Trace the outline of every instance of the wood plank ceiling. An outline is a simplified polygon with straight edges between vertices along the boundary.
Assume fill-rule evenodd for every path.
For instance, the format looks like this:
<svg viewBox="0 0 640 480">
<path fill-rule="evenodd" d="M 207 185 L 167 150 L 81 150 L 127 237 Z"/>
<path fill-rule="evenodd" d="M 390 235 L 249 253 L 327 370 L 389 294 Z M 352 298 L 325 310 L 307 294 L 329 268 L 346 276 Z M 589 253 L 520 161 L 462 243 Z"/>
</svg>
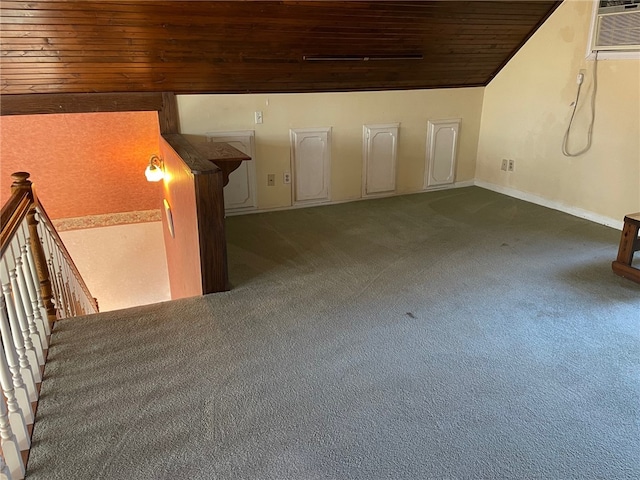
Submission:
<svg viewBox="0 0 640 480">
<path fill-rule="evenodd" d="M 0 92 L 4 94 L 173 91 L 177 93 L 288 92 L 403 89 L 486 85 L 498 71 L 561 2 L 548 0 L 520 1 L 313 1 L 248 2 L 162 1 L 1 1 Z"/>
</svg>

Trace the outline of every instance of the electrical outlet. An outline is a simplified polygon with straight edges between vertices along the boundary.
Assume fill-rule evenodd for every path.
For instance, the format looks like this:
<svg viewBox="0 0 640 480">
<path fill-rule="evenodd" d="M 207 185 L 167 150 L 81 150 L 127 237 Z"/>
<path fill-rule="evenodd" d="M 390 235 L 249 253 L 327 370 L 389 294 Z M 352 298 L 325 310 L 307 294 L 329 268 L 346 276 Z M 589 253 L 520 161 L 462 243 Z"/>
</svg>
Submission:
<svg viewBox="0 0 640 480">
<path fill-rule="evenodd" d="M 268 174 L 267 179 L 267 186 L 275 186 L 275 174 Z"/>
<path fill-rule="evenodd" d="M 502 159 L 501 168 L 501 170 L 506 171 L 507 171 L 508 167 L 508 160 L 506 159 Z"/>
<path fill-rule="evenodd" d="M 578 75 L 577 73 L 576 82 L 579 86 L 580 85 L 584 82 L 586 74 L 586 70 L 584 69 L 580 69 Z"/>
<path fill-rule="evenodd" d="M 256 111 L 255 114 L 255 124 L 262 124 L 263 122 L 263 112 L 261 111 Z"/>
<path fill-rule="evenodd" d="M 291 176 L 290 172 L 284 172 L 283 177 L 283 183 L 286 184 L 290 184 L 291 182 Z"/>
<path fill-rule="evenodd" d="M 509 159 L 508 162 L 508 170 L 509 172 L 513 172 L 515 169 L 515 161 L 511 159 Z"/>
</svg>

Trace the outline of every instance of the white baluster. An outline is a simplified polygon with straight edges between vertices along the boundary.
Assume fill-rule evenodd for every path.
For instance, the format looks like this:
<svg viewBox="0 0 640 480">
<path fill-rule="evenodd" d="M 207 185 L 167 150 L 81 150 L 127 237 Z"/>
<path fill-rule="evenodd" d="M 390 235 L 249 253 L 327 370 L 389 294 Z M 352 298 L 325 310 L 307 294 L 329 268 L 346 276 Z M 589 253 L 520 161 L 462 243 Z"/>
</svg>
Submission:
<svg viewBox="0 0 640 480">
<path fill-rule="evenodd" d="M 14 392 L 27 424 L 31 424 L 35 421 L 29 397 L 29 392 L 23 380 L 18 362 L 18 358 L 12 338 L 4 296 L 0 295 L 0 330 L 4 352 L 12 378 Z M 35 384 L 31 377 L 32 387 L 35 392 Z"/>
<path fill-rule="evenodd" d="M 63 318 L 63 304 L 61 300 L 59 285 L 58 285 L 53 263 L 53 254 L 47 261 L 48 266 L 51 285 L 52 289 L 53 301 L 55 305 L 56 309 L 56 314 L 57 318 Z"/>
<path fill-rule="evenodd" d="M 25 474 L 25 467 L 23 463 L 17 439 L 11 429 L 11 426 L 7 414 L 7 408 L 5 405 L 4 401 L 0 401 L 0 444 L 5 461 L 10 470 L 11 478 L 18 480 L 23 479 Z"/>
<path fill-rule="evenodd" d="M 26 250 L 29 268 L 31 273 L 30 277 L 33 279 L 37 297 L 39 310 L 43 321 L 45 333 L 45 338 L 51 335 L 51 332 L 46 309 L 40 288 L 40 281 L 34 258 L 33 252 L 31 246 L 31 241 L 30 237 L 27 237 L 28 248 Z"/>
<path fill-rule="evenodd" d="M 20 304 L 18 311 L 21 306 L 25 316 L 27 331 L 22 333 L 26 336 L 28 336 L 37 357 L 38 365 L 43 366 L 45 362 L 42 344 L 34 319 L 34 315 L 30 296 L 25 277 L 22 259 L 19 255 L 16 259 L 16 282 L 18 287 Z"/>
<path fill-rule="evenodd" d="M 44 320 L 42 314 L 44 309 L 40 306 L 42 302 L 39 290 L 36 286 L 37 273 L 34 274 L 29 257 L 30 255 L 30 249 L 28 246 L 29 238 L 26 238 L 27 244 L 23 246 L 22 255 L 22 264 L 30 299 L 32 306 L 32 310 L 36 327 L 38 331 L 43 349 L 47 349 L 48 347 L 46 325 L 48 321 Z"/>
<path fill-rule="evenodd" d="M 16 314 L 17 320 L 17 324 L 20 330 L 25 351 L 25 353 L 32 371 L 34 379 L 37 383 L 41 383 L 40 366 L 39 360 L 32 343 L 22 300 L 18 284 L 15 270 L 10 270 L 11 290 L 13 297 L 14 311 Z M 5 296 L 5 301 L 9 302 Z M 11 314 L 11 310 L 9 307 L 9 311 Z"/>
<path fill-rule="evenodd" d="M 57 255 L 60 281 L 62 287 L 63 297 L 65 304 L 65 310 L 67 318 L 76 316 L 73 301 L 71 289 L 72 282 L 72 278 L 68 270 L 68 265 L 64 258 L 60 249 L 56 243 L 54 242 L 56 257 Z"/>
<path fill-rule="evenodd" d="M 27 357 L 23 338 L 20 329 L 12 297 L 10 284 L 3 284 L 2 288 L 8 316 L 11 333 L 20 368 L 20 373 L 25 384 L 29 395 L 29 399 L 32 403 L 37 400 L 36 379 L 30 365 L 29 361 Z"/>
<path fill-rule="evenodd" d="M 68 265 L 64 258 L 60 249 L 56 246 L 56 251 L 58 255 L 60 270 L 61 280 L 63 284 L 63 291 L 65 292 L 65 296 L 67 304 L 67 308 L 68 316 L 73 318 L 76 314 L 73 298 L 73 281 L 74 279 L 69 270 Z"/>
<path fill-rule="evenodd" d="M 68 295 L 67 285 L 64 279 L 61 266 L 60 265 L 57 274 L 58 280 L 59 286 L 60 284 L 62 302 L 63 304 L 64 318 L 68 318 L 73 316 L 71 310 L 70 305 L 70 301 Z"/>
<path fill-rule="evenodd" d="M 45 239 L 49 246 L 51 261 L 50 277 L 55 283 L 57 288 L 58 310 L 58 318 L 68 318 L 68 308 L 65 295 L 64 284 L 62 277 L 60 264 L 57 250 L 46 230 Z"/>
<path fill-rule="evenodd" d="M 17 232 L 20 248 L 18 254 L 20 258 L 22 275 L 23 275 L 28 293 L 23 293 L 23 300 L 28 299 L 30 303 L 30 312 L 33 318 L 33 322 L 39 337 L 41 346 L 43 351 L 48 348 L 47 336 L 44 326 L 43 313 L 44 309 L 41 311 L 38 301 L 39 296 L 39 279 L 37 273 L 33 271 L 29 260 L 29 256 L 31 248 L 30 238 L 27 224 L 23 221 L 22 229 Z"/>
<path fill-rule="evenodd" d="M 11 478 L 11 474 L 8 467 L 5 462 L 1 455 L 0 457 L 0 480 L 12 480 Z"/>
<path fill-rule="evenodd" d="M 25 419 L 17 401 L 13 387 L 10 373 L 5 355 L 0 354 L 0 381 L 6 400 L 8 412 L 8 417 L 12 431 L 16 437 L 19 446 L 21 450 L 27 450 L 30 446 L 30 440 Z"/>
</svg>

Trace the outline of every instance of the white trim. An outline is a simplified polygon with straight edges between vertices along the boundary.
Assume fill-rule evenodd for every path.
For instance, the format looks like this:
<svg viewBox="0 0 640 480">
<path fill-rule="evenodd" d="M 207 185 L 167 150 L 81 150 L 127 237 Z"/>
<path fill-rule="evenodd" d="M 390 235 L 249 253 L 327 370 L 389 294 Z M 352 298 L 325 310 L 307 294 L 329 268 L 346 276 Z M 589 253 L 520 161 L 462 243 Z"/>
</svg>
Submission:
<svg viewBox="0 0 640 480">
<path fill-rule="evenodd" d="M 598 61 L 603 60 L 640 60 L 640 52 L 622 51 L 598 51 Z M 594 61 L 596 57 L 595 52 L 588 52 L 585 58 L 588 61 Z"/>
<path fill-rule="evenodd" d="M 328 127 L 300 128 L 289 128 L 290 146 L 290 170 L 292 175 L 291 192 L 291 200 L 294 205 L 310 205 L 331 203 L 331 191 L 332 187 L 331 176 L 331 170 L 333 158 L 332 145 L 332 126 Z M 327 194 L 326 198 L 315 198 L 299 200 L 296 199 L 296 174 L 295 156 L 297 135 L 306 133 L 325 133 L 327 142 L 325 157 L 326 169 L 324 173 L 324 180 L 327 187 Z"/>
<path fill-rule="evenodd" d="M 623 230 L 623 221 L 597 214 L 593 212 L 546 199 L 537 195 L 475 179 L 458 182 L 453 184 L 430 187 L 423 190 L 408 192 L 391 193 L 387 195 L 374 197 L 365 197 L 342 200 L 334 200 L 311 204 L 296 204 L 288 206 L 267 208 L 260 208 L 255 210 L 227 212 L 226 217 L 289 210 L 347 203 L 361 201 L 424 193 L 435 191 L 446 190 L 476 186 L 515 198 L 531 203 L 552 209 L 618 230 Z"/>
<path fill-rule="evenodd" d="M 373 200 L 392 197 L 425 193 L 432 191 L 447 190 L 474 186 L 475 184 L 474 180 L 468 180 L 466 181 L 458 182 L 451 184 L 433 187 L 423 190 L 408 192 L 392 193 L 382 196 L 370 197 L 364 197 L 341 200 L 333 200 L 320 203 L 310 204 L 295 204 L 290 206 L 266 208 L 248 211 L 227 212 L 226 217 L 250 214 L 254 214 L 297 209 L 340 204 L 360 201 Z"/>
<path fill-rule="evenodd" d="M 361 193 L 362 197 L 373 198 L 390 196 L 395 194 L 397 190 L 397 153 L 399 137 L 400 122 L 395 123 L 379 124 L 363 124 L 362 149 L 362 170 Z M 379 130 L 391 130 L 395 129 L 395 147 L 392 160 L 393 168 L 394 187 L 393 190 L 371 193 L 367 193 L 368 177 L 368 170 L 369 164 L 368 155 L 369 151 L 368 147 L 370 138 L 366 135 L 368 131 L 370 135 L 372 129 Z"/>
<path fill-rule="evenodd" d="M 592 50 L 596 28 L 599 2 L 598 0 L 592 0 L 592 9 L 589 34 L 586 48 L 585 59 L 589 61 L 594 61 L 596 57 L 596 51 Z M 623 60 L 632 59 L 636 60 L 640 59 L 640 51 L 611 51 L 599 50 L 597 55 L 598 60 Z"/>
<path fill-rule="evenodd" d="M 425 170 L 423 184 L 424 189 L 455 183 L 455 179 L 457 172 L 457 152 L 462 118 L 427 120 L 427 132 L 425 146 Z M 436 127 L 445 126 L 447 125 L 455 125 L 454 132 L 455 137 L 452 152 L 452 159 L 450 173 L 450 177 L 453 177 L 453 181 L 449 183 L 431 183 L 434 166 L 433 162 L 435 155 L 435 149 Z"/>
<path fill-rule="evenodd" d="M 526 192 L 476 179 L 474 183 L 477 186 L 483 188 L 528 202 L 562 212 L 619 230 L 622 230 L 623 225 L 623 221 L 604 216 L 593 212 L 554 201 Z"/>
<path fill-rule="evenodd" d="M 329 126 L 330 127 L 322 127 L 300 128 L 290 128 L 290 131 L 293 131 L 297 133 L 310 133 L 323 132 L 329 133 L 331 132 L 333 127 Z"/>
<path fill-rule="evenodd" d="M 386 129 L 397 128 L 399 129 L 401 125 L 401 122 L 392 122 L 394 123 L 376 124 L 363 124 L 363 127 L 379 129 Z"/>
<path fill-rule="evenodd" d="M 296 204 L 288 206 L 267 208 L 259 208 L 254 210 L 227 212 L 226 217 L 289 210 L 339 204 L 408 195 L 476 186 L 528 202 L 555 210 L 618 230 L 623 230 L 623 221 L 597 214 L 590 211 L 549 200 L 533 194 L 475 179 L 458 182 L 453 184 L 430 187 L 420 191 L 390 193 L 384 196 L 355 198 L 351 199 L 326 201 L 321 203 L 310 204 Z"/>
</svg>

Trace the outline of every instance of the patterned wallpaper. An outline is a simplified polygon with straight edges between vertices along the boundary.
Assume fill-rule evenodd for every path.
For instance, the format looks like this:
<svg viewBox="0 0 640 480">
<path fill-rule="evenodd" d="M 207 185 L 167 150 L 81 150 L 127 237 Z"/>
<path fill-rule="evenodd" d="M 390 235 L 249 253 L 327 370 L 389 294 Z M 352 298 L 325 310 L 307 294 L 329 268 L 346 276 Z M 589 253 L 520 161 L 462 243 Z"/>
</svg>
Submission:
<svg viewBox="0 0 640 480">
<path fill-rule="evenodd" d="M 157 112 L 120 112 L 114 113 L 60 114 L 15 116 L 0 116 L 0 199 L 3 205 L 10 195 L 11 173 L 17 171 L 29 171 L 39 197 L 51 218 L 56 219 L 157 209 L 162 207 L 162 183 L 148 183 L 144 176 L 144 171 L 151 153 L 159 154 L 159 128 Z"/>
</svg>

